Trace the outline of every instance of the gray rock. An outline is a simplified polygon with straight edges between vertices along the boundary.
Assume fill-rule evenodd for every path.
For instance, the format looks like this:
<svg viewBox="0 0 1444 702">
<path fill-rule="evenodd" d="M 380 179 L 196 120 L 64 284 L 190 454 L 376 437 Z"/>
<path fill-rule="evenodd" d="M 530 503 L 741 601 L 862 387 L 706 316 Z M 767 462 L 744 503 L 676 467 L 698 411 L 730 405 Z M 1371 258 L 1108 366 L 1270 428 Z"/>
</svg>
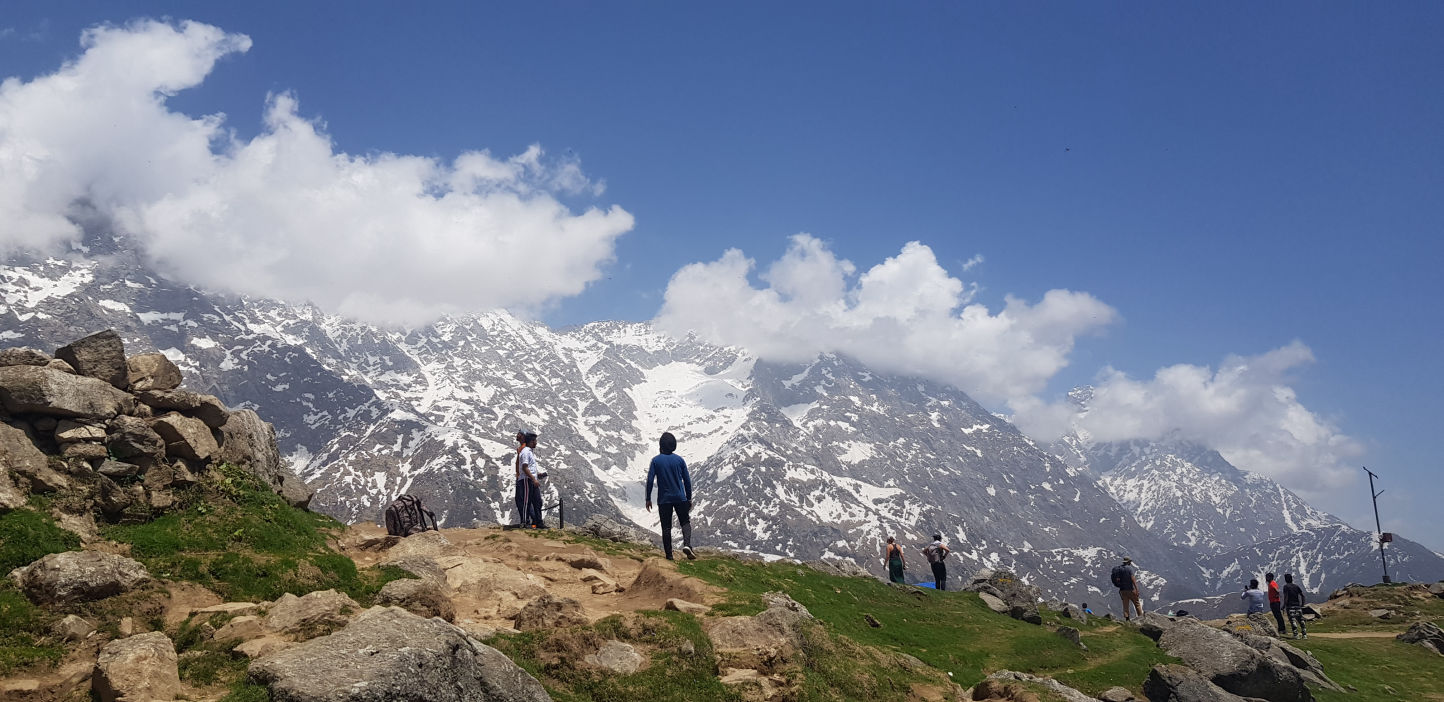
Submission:
<svg viewBox="0 0 1444 702">
<path fill-rule="evenodd" d="M 1040 626 L 1043 622 L 1041 615 L 1036 604 L 1015 604 L 1010 607 L 1009 612 L 1009 616 L 1016 619 Z"/>
<path fill-rule="evenodd" d="M 252 410 L 242 409 L 230 413 L 229 417 L 221 427 L 222 439 L 216 461 L 241 466 L 271 487 L 280 496 L 293 506 L 304 508 L 308 507 L 314 491 L 283 464 L 277 444 L 273 426 L 263 420 Z"/>
<path fill-rule="evenodd" d="M 1429 592 L 1437 597 L 1444 598 L 1444 581 L 1431 584 L 1428 587 Z"/>
<path fill-rule="evenodd" d="M 179 389 L 173 390 L 152 390 L 140 391 L 135 394 L 137 399 L 154 410 L 163 411 L 175 411 L 199 419 L 211 428 L 222 428 L 228 420 L 230 413 L 219 399 L 213 396 L 201 394 Z"/>
<path fill-rule="evenodd" d="M 1073 604 L 1067 604 L 1060 610 L 1063 617 L 1075 620 L 1081 623 L 1087 623 L 1088 619 L 1087 615 L 1080 606 Z"/>
<path fill-rule="evenodd" d="M 1112 687 L 1099 695 L 1098 699 L 1102 702 L 1136 702 L 1136 698 L 1131 691 L 1122 687 Z"/>
<path fill-rule="evenodd" d="M 1277 661 L 1291 666 L 1298 670 L 1307 683 L 1342 693 L 1343 688 L 1333 681 L 1325 674 L 1322 664 L 1309 653 L 1273 637 L 1245 634 L 1236 634 L 1241 641 Z"/>
<path fill-rule="evenodd" d="M 37 350 L 19 347 L 0 350 L 0 367 L 27 365 L 44 367 L 52 360 L 49 355 Z"/>
<path fill-rule="evenodd" d="M 1439 654 L 1444 654 L 1444 631 L 1438 626 L 1428 621 L 1415 622 L 1406 632 L 1397 636 L 1396 639 L 1404 643 L 1420 645 Z"/>
<path fill-rule="evenodd" d="M 53 632 L 62 639 L 68 641 L 82 641 L 96 631 L 95 626 L 85 619 L 73 614 L 66 616 L 54 625 Z"/>
<path fill-rule="evenodd" d="M 80 375 L 101 380 L 118 389 L 126 389 L 128 382 L 128 373 L 123 342 L 115 330 L 105 330 L 78 340 L 56 350 L 55 357 L 66 362 Z"/>
<path fill-rule="evenodd" d="M 1087 646 L 1082 643 L 1080 631 L 1074 627 L 1060 626 L 1055 631 L 1058 635 L 1071 642 L 1083 650 L 1087 650 Z"/>
<path fill-rule="evenodd" d="M 1026 682 L 1047 688 L 1066 702 L 1096 702 L 1093 698 L 1073 688 L 1067 686 L 1051 678 L 1046 678 L 1019 672 L 1007 670 L 1001 670 L 988 675 L 988 680 L 999 681 L 1015 681 Z"/>
<path fill-rule="evenodd" d="M 1371 617 L 1384 620 L 1392 619 L 1394 613 L 1390 610 L 1386 609 L 1373 609 L 1368 612 Z"/>
<path fill-rule="evenodd" d="M 104 421 L 61 419 L 54 430 L 55 440 L 60 443 L 78 442 L 103 441 L 107 435 Z"/>
<path fill-rule="evenodd" d="M 70 480 L 50 467 L 49 460 L 35 445 L 25 430 L 0 422 L 0 463 L 16 481 L 15 488 L 25 487 L 31 492 L 50 492 L 70 487 Z"/>
<path fill-rule="evenodd" d="M 162 459 L 165 452 L 165 440 L 154 431 L 146 420 L 130 416 L 121 416 L 113 419 L 108 423 L 107 447 L 113 456 L 145 467 Z"/>
<path fill-rule="evenodd" d="M 70 375 L 77 375 L 75 369 L 68 363 L 59 359 L 53 359 L 45 365 L 46 368 Z"/>
<path fill-rule="evenodd" d="M 0 459 L 0 512 L 24 507 L 27 503 L 26 495 L 10 476 L 9 472 L 4 466 L 4 461 Z"/>
<path fill-rule="evenodd" d="M 988 592 L 979 592 L 977 593 L 987 607 L 994 612 L 1001 614 L 1008 614 L 1010 609 L 1006 603 L 998 597 Z"/>
<path fill-rule="evenodd" d="M 151 428 L 166 441 L 166 455 L 192 460 L 206 461 L 219 452 L 219 447 L 208 426 L 202 421 L 175 413 L 170 413 L 151 421 Z"/>
<path fill-rule="evenodd" d="M 549 592 L 528 604 L 514 617 L 514 627 L 521 632 L 540 629 L 549 629 L 587 625 L 589 621 L 583 612 L 579 602 L 575 599 L 552 596 Z"/>
<path fill-rule="evenodd" d="M 1135 620 L 1140 632 L 1156 642 L 1160 639 L 1163 633 L 1174 626 L 1175 620 L 1156 613 L 1148 612 Z"/>
<path fill-rule="evenodd" d="M 452 601 L 435 580 L 409 579 L 399 579 L 388 583 L 377 593 L 376 604 L 401 607 L 414 614 L 424 617 L 439 617 L 449 622 L 455 621 L 455 609 Z"/>
<path fill-rule="evenodd" d="M 62 445 L 61 457 L 67 459 L 77 459 L 88 462 L 107 458 L 109 454 L 107 448 L 103 444 L 88 442 L 76 442 Z"/>
<path fill-rule="evenodd" d="M 604 642 L 597 652 L 584 657 L 584 662 L 592 666 L 608 670 L 620 674 L 631 674 L 640 669 L 644 659 L 633 646 L 617 640 L 609 640 Z"/>
<path fill-rule="evenodd" d="M 333 589 L 308 593 L 301 597 L 288 593 L 281 596 L 270 607 L 263 623 L 268 630 L 289 635 L 298 638 L 307 638 L 327 633 L 346 624 L 354 614 L 360 611 L 360 606 L 348 596 Z"/>
<path fill-rule="evenodd" d="M 1038 610 L 1038 604 L 1042 594 L 1040 589 L 1022 582 L 1013 572 L 1003 569 L 984 569 L 974 575 L 964 590 L 981 593 L 986 592 L 995 596 L 1007 604 L 1009 615 L 1016 619 L 1041 625 L 1042 620 Z"/>
<path fill-rule="evenodd" d="M 134 398 L 103 381 L 92 378 L 67 374 L 53 369 L 33 366 L 0 367 L 0 402 L 10 414 L 36 414 L 60 417 L 94 418 L 107 419 L 127 411 L 134 406 Z"/>
<path fill-rule="evenodd" d="M 425 619 L 398 608 L 377 608 L 367 611 L 342 630 L 265 656 L 250 665 L 250 676 L 268 687 L 273 702 L 469 702 L 480 700 L 491 702 L 547 702 L 551 699 L 538 682 L 500 652 L 467 636 L 461 629 L 436 619 Z"/>
<path fill-rule="evenodd" d="M 1211 682 L 1232 693 L 1243 696 L 1264 698 L 1276 702 L 1309 702 L 1313 699 L 1299 671 L 1286 663 L 1281 663 L 1249 646 L 1233 635 L 1192 620 L 1185 619 L 1178 621 L 1160 636 L 1159 646 L 1208 678 Z"/>
<path fill-rule="evenodd" d="M 604 515 L 595 514 L 588 517 L 579 530 L 601 539 L 622 543 L 633 543 L 649 545 L 653 543 L 654 535 L 634 525 L 624 524 Z"/>
<path fill-rule="evenodd" d="M 173 700 L 182 691 L 177 667 L 178 659 L 173 643 L 164 633 L 150 632 L 109 642 L 100 651 L 93 675 L 93 691 L 102 702 L 119 702 L 163 700 Z"/>
<path fill-rule="evenodd" d="M 72 551 L 47 555 L 38 560 L 11 572 L 10 576 L 30 600 L 38 604 L 66 604 L 96 600 L 124 593 L 150 582 L 151 577 L 142 564 L 129 558 L 113 554 L 91 551 Z"/>
<path fill-rule="evenodd" d="M 1149 702 L 1247 702 L 1244 698 L 1221 689 L 1206 677 L 1186 666 L 1174 664 L 1156 665 L 1151 671 L 1143 686 L 1143 691 Z"/>
<path fill-rule="evenodd" d="M 134 392 L 154 390 L 174 390 L 182 384 L 182 374 L 178 367 L 162 353 L 149 353 L 129 357 L 126 362 L 130 389 Z"/>
</svg>

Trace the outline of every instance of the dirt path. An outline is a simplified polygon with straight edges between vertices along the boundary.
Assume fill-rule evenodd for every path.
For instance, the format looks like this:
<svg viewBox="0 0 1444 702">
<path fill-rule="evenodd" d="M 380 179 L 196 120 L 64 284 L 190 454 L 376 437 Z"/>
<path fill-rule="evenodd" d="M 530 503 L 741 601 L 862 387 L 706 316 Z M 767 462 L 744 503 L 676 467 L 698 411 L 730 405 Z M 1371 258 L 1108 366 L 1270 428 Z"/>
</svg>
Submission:
<svg viewBox="0 0 1444 702">
<path fill-rule="evenodd" d="M 1403 632 L 1383 631 L 1356 631 L 1354 632 L 1317 632 L 1309 634 L 1309 638 L 1347 639 L 1366 638 L 1393 638 Z"/>
</svg>

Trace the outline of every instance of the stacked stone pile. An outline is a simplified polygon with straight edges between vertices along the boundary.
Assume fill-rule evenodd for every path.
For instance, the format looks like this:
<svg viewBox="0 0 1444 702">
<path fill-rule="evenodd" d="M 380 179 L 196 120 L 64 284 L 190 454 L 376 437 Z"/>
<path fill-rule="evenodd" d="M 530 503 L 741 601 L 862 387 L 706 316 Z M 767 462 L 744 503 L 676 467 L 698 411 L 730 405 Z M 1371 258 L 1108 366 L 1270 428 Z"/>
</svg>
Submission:
<svg viewBox="0 0 1444 702">
<path fill-rule="evenodd" d="M 229 410 L 218 398 L 182 389 L 182 371 L 163 354 L 151 353 L 127 357 L 119 334 L 109 330 L 83 338 L 50 354 L 27 348 L 0 349 L 0 510 L 23 506 L 29 493 L 58 493 L 57 503 L 83 521 L 94 516 L 113 523 L 169 510 L 175 502 L 174 489 L 191 483 L 214 463 L 232 463 L 246 468 L 295 506 L 306 507 L 313 492 L 281 462 L 273 428 L 250 410 Z"/>
</svg>

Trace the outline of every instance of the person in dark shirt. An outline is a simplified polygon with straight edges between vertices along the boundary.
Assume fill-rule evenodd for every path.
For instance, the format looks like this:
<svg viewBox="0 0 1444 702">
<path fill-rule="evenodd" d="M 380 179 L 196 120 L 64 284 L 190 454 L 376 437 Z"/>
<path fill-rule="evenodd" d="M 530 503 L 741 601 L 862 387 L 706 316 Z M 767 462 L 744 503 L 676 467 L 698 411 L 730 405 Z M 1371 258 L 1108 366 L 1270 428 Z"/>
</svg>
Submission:
<svg viewBox="0 0 1444 702">
<path fill-rule="evenodd" d="M 690 559 L 697 558 L 691 546 L 692 536 L 690 517 L 693 496 L 689 473 L 684 459 L 675 454 L 677 442 L 673 434 L 666 432 L 659 439 L 660 454 L 654 457 L 650 463 L 645 490 L 647 511 L 651 511 L 653 505 L 651 496 L 654 482 L 656 483 L 664 553 L 668 560 L 673 560 L 672 539 L 672 524 L 674 511 L 680 525 L 683 539 L 682 552 Z"/>
<path fill-rule="evenodd" d="M 1307 633 L 1303 615 L 1303 607 L 1307 604 L 1305 594 L 1300 586 L 1294 583 L 1292 574 L 1284 574 L 1285 584 L 1282 590 L 1284 605 L 1292 633 L 1293 639 L 1307 638 Z"/>
</svg>

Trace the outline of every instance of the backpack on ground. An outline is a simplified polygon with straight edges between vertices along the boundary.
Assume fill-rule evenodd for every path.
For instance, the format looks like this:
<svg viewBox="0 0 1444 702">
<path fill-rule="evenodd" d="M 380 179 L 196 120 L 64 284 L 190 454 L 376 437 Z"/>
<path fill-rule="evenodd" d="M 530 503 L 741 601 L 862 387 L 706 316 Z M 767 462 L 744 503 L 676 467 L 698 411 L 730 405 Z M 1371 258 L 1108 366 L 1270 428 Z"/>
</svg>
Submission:
<svg viewBox="0 0 1444 702">
<path fill-rule="evenodd" d="M 430 530 L 439 530 L 434 513 L 424 508 L 420 499 L 410 495 L 401 495 L 390 503 L 385 511 L 385 521 L 388 535 L 399 536 L 408 536 Z"/>
<path fill-rule="evenodd" d="M 1121 589 L 1126 587 L 1130 587 L 1130 573 L 1126 566 L 1122 565 L 1118 565 L 1113 568 L 1111 574 L 1111 581 L 1114 586 Z"/>
</svg>

